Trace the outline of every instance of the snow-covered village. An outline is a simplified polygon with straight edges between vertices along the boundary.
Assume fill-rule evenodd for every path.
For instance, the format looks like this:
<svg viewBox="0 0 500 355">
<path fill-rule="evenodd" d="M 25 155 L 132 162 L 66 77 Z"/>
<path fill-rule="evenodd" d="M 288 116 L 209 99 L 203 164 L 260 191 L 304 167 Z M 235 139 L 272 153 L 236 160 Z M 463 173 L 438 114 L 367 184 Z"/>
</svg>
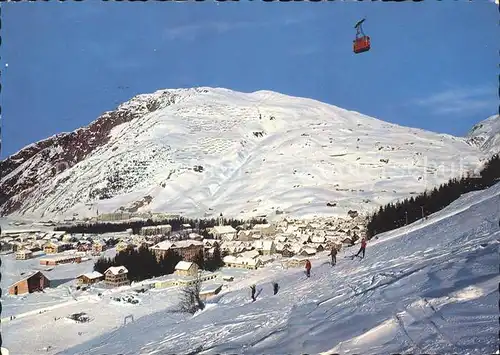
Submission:
<svg viewBox="0 0 500 355">
<path fill-rule="evenodd" d="M 499 354 L 500 219 L 500 116 L 498 112 L 498 20 L 494 2 L 411 2 L 387 4 L 329 2 L 320 7 L 312 1 L 274 6 L 265 2 L 223 2 L 114 4 L 5 1 L 0 4 L 1 28 L 0 195 L 1 355 L 306 354 Z"/>
</svg>

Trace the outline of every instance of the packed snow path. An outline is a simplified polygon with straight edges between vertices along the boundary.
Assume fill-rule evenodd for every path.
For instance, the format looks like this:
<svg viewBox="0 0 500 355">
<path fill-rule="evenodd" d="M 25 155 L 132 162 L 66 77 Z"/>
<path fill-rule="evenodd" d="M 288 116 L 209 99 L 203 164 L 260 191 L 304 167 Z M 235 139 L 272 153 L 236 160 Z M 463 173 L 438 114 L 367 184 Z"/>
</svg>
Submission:
<svg viewBox="0 0 500 355">
<path fill-rule="evenodd" d="M 128 354 L 197 353 L 206 354 L 229 353 L 259 354 L 268 353 L 282 354 L 313 353 L 446 353 L 481 354 L 494 353 L 498 348 L 498 312 L 499 254 L 500 183 L 487 190 L 466 195 L 447 208 L 424 221 L 383 235 L 368 244 L 365 260 L 343 258 L 357 252 L 357 247 L 348 248 L 337 256 L 337 266 L 331 268 L 326 259 L 313 263 L 311 279 L 307 279 L 302 270 L 286 271 L 271 275 L 256 285 L 262 291 L 255 303 L 250 302 L 250 289 L 243 289 L 218 296 L 212 299 L 205 310 L 193 316 L 181 315 L 165 311 L 143 317 L 115 331 L 59 354 L 92 354 L 115 353 Z M 273 297 L 271 281 L 279 281 L 280 287 L 279 294 Z"/>
</svg>

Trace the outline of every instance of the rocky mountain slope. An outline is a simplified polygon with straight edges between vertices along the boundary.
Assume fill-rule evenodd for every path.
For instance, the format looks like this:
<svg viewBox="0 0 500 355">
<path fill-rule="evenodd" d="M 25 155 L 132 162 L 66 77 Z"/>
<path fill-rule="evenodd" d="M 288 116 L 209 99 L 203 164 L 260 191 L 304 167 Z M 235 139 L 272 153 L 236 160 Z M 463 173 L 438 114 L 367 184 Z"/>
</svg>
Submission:
<svg viewBox="0 0 500 355">
<path fill-rule="evenodd" d="M 480 122 L 474 126 L 468 134 L 467 137 L 469 144 L 476 146 L 489 155 L 500 153 L 500 115 L 496 114 Z"/>
<path fill-rule="evenodd" d="M 200 216 L 223 214 L 242 218 L 279 211 L 295 216 L 328 215 L 345 215 L 350 208 L 360 211 L 372 210 L 381 204 L 422 191 L 479 166 L 488 154 L 470 143 L 471 138 L 460 138 L 396 125 L 310 99 L 293 97 L 267 91 L 243 93 L 221 88 L 166 89 L 138 96 L 121 105 L 115 111 L 105 113 L 90 125 L 74 132 L 58 135 L 28 146 L 0 163 L 0 212 L 5 215 L 53 218 L 76 215 L 80 218 L 106 212 L 131 211 L 158 211 Z"/>
</svg>

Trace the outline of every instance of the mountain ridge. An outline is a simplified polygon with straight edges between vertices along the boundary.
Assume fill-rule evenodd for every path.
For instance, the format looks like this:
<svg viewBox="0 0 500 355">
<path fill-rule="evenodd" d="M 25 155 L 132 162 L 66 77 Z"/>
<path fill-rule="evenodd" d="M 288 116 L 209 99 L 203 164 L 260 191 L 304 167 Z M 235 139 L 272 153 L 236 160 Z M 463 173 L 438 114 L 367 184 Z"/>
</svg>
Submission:
<svg viewBox="0 0 500 355">
<path fill-rule="evenodd" d="M 306 205 L 313 203 L 319 213 L 330 213 L 332 208 L 325 208 L 327 202 L 336 198 L 340 214 L 369 198 L 371 206 L 407 196 L 412 190 L 423 191 L 420 180 L 415 179 L 416 187 L 375 202 L 377 191 L 387 193 L 391 187 L 387 180 L 394 178 L 401 180 L 414 176 L 419 165 L 421 174 L 438 169 L 423 166 L 429 162 L 437 166 L 444 164 L 451 167 L 457 159 L 463 163 L 463 169 L 477 169 L 487 155 L 474 145 L 469 137 L 456 137 L 398 125 L 311 99 L 290 96 L 266 90 L 244 93 L 224 88 L 199 87 L 183 89 L 166 89 L 135 96 L 112 111 L 105 112 L 90 124 L 72 132 L 56 135 L 28 146 L 0 162 L 0 211 L 4 215 L 60 216 L 91 216 L 98 212 L 162 210 L 171 209 L 181 213 L 203 216 L 223 212 L 232 215 L 271 213 L 277 209 L 291 214 L 304 212 Z M 431 176 L 428 187 L 445 181 L 457 174 L 451 172 L 440 177 Z M 373 173 L 369 166 L 379 169 L 379 179 L 372 178 L 367 184 L 359 176 Z M 289 200 L 325 195 L 317 201 L 309 200 L 298 207 Z M 405 152 L 395 155 L 396 167 L 388 157 L 395 151 Z M 267 166 L 271 171 L 268 175 L 256 172 Z M 288 169 L 297 159 L 303 161 L 294 168 Z M 283 185 L 273 192 L 273 182 Z M 356 192 L 356 199 L 342 192 Z M 247 192 L 234 202 L 235 194 Z M 244 181 L 244 175 L 248 175 L 253 184 Z M 316 175 L 320 177 L 320 183 L 312 182 Z M 261 202 L 265 199 L 271 200 L 265 207 Z M 373 193 L 364 194 L 367 186 Z M 249 203 L 249 196 L 258 198 Z M 391 146 L 391 142 L 398 142 L 397 147 Z"/>
</svg>

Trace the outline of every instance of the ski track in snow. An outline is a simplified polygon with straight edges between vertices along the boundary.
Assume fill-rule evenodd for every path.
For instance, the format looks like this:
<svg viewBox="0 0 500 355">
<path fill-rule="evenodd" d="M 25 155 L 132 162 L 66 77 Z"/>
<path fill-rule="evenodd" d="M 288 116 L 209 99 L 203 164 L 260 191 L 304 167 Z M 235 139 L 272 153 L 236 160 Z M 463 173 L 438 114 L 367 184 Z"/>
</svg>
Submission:
<svg viewBox="0 0 500 355">
<path fill-rule="evenodd" d="M 154 354 L 177 353 L 224 354 L 369 353 L 446 353 L 481 354 L 494 353 L 498 347 L 498 268 L 500 183 L 484 191 L 467 194 L 441 212 L 401 229 L 383 234 L 368 243 L 366 257 L 362 260 L 351 260 L 343 257 L 357 252 L 358 246 L 344 249 L 338 256 L 337 266 L 330 267 L 326 253 L 318 259 L 313 259 L 311 278 L 306 278 L 302 269 L 280 270 L 277 266 L 252 271 L 241 280 L 237 279 L 222 293 L 208 300 L 206 309 L 191 316 L 172 312 L 171 307 L 175 305 L 175 289 L 152 292 L 137 306 L 114 305 L 103 299 L 84 299 L 77 305 L 67 305 L 37 316 L 27 317 L 3 324 L 4 344 L 13 353 L 40 353 L 41 346 L 53 345 L 49 354 Z M 96 319 L 88 324 L 71 325 L 58 321 L 45 325 L 52 316 L 69 314 L 70 310 L 87 312 Z M 36 336 L 30 344 L 14 340 L 23 329 Z M 254 282 L 262 290 L 255 302 L 251 302 L 249 286 Z M 135 321 L 122 327 L 123 315 L 133 313 Z M 273 295 L 271 281 L 278 281 L 280 289 L 277 295 Z M 82 335 L 78 341 L 77 331 L 92 333 Z"/>
</svg>

